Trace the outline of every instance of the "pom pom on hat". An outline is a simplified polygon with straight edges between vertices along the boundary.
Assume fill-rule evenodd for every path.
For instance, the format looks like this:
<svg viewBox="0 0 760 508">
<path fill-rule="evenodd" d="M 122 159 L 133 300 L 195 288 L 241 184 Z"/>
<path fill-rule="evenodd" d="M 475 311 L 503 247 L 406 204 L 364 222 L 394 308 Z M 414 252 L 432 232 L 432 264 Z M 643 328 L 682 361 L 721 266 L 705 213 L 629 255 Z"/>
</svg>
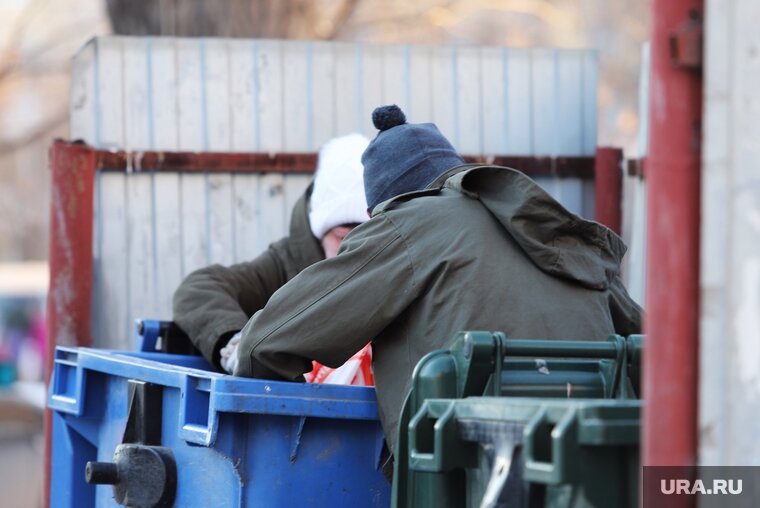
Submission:
<svg viewBox="0 0 760 508">
<path fill-rule="evenodd" d="M 375 127 L 382 132 L 387 130 L 396 126 L 402 125 L 406 123 L 406 118 L 404 112 L 395 104 L 393 105 L 382 106 L 375 109 L 372 114 L 372 120 Z"/>
<path fill-rule="evenodd" d="M 365 136 L 356 133 L 332 139 L 320 149 L 313 189 L 310 200 L 309 219 L 311 230 L 315 237 L 321 240 L 329 230 L 340 225 L 361 223 L 368 220 L 366 199 L 364 190 L 361 157 L 369 142 Z"/>
</svg>

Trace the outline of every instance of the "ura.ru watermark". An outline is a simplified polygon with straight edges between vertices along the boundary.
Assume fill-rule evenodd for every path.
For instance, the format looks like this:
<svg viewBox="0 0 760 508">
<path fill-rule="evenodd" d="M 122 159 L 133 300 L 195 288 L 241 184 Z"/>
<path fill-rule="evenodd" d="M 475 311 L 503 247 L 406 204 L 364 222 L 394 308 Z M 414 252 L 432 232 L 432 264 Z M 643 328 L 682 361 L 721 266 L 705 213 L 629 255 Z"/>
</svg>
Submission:
<svg viewBox="0 0 760 508">
<path fill-rule="evenodd" d="M 756 466 L 643 466 L 643 502 L 640 506 L 647 508 L 695 507 L 704 508 L 760 508 L 760 467 Z"/>
<path fill-rule="evenodd" d="M 693 480 L 683 479 L 660 479 L 660 493 L 667 495 L 736 495 L 741 494 L 743 488 L 741 479 L 713 479 L 710 481 L 704 481 L 700 479 Z"/>
</svg>

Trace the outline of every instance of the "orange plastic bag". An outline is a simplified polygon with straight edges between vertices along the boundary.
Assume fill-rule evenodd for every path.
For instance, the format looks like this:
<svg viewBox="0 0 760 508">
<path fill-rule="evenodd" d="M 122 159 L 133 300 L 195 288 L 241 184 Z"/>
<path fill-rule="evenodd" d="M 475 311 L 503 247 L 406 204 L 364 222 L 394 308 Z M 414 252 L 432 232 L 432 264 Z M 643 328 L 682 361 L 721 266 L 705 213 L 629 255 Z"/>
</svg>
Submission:
<svg viewBox="0 0 760 508">
<path fill-rule="evenodd" d="M 323 365 L 313 360 L 313 370 L 304 375 L 306 381 L 313 383 L 350 385 L 359 386 L 374 386 L 374 377 L 372 367 L 372 353 L 371 344 L 367 344 L 366 346 L 356 353 L 340 367 L 334 369 Z"/>
</svg>

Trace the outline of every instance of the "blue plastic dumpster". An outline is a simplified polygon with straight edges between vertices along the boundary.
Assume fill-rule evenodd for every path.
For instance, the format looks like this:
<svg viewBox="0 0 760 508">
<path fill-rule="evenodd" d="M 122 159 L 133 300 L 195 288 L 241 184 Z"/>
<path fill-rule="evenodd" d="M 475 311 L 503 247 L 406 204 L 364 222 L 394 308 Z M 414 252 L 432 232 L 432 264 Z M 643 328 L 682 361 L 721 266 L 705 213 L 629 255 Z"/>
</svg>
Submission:
<svg viewBox="0 0 760 508">
<path fill-rule="evenodd" d="M 57 348 L 48 404 L 53 411 L 53 436 L 51 487 L 51 507 L 137 506 L 226 507 L 334 506 L 387 507 L 390 503 L 390 486 L 381 471 L 384 435 L 379 423 L 374 388 L 277 382 L 238 378 L 211 372 L 203 358 L 195 356 L 107 351 L 81 348 Z"/>
</svg>

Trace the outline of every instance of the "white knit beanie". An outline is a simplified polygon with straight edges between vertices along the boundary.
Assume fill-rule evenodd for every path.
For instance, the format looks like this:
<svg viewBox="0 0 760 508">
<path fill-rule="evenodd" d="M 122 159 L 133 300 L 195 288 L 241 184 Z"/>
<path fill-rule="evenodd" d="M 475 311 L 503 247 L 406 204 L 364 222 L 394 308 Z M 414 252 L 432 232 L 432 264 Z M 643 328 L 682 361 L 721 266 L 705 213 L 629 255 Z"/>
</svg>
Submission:
<svg viewBox="0 0 760 508">
<path fill-rule="evenodd" d="M 365 136 L 355 133 L 330 140 L 320 150 L 314 185 L 310 200 L 309 219 L 312 233 L 320 240 L 332 228 L 345 224 L 362 223 L 368 220 L 367 206 L 363 182 L 363 167 L 360 159 L 369 142 Z"/>
</svg>

